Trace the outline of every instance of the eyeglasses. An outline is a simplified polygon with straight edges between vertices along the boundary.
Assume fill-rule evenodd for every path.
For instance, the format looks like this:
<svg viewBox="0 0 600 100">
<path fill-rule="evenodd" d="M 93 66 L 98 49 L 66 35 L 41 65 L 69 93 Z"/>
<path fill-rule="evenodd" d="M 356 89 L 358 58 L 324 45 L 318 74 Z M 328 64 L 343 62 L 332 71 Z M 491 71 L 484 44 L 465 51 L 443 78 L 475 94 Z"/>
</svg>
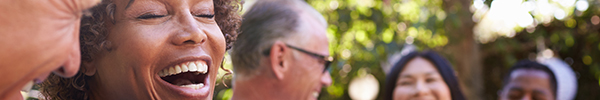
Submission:
<svg viewBox="0 0 600 100">
<path fill-rule="evenodd" d="M 324 61 L 324 68 L 322 72 L 324 73 L 329 69 L 330 65 L 333 60 L 333 58 L 332 57 L 319 54 L 302 49 L 298 47 L 292 46 L 288 44 L 286 44 L 286 46 L 293 49 L 309 55 L 317 58 L 321 61 Z M 269 55 L 270 53 L 270 49 L 269 49 L 262 53 L 265 55 Z"/>
</svg>

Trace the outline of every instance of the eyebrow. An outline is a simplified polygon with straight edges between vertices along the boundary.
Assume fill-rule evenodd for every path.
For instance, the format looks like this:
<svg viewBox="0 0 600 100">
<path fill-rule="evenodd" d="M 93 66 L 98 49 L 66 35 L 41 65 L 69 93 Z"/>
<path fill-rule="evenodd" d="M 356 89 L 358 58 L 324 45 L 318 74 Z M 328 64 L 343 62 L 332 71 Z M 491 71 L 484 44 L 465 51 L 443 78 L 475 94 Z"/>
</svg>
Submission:
<svg viewBox="0 0 600 100">
<path fill-rule="evenodd" d="M 541 90 L 536 89 L 532 91 L 534 92 L 533 93 L 539 94 L 546 95 L 546 92 L 545 92 Z"/>
<path fill-rule="evenodd" d="M 521 87 L 512 87 L 508 90 L 511 91 L 517 91 L 522 92 L 525 90 Z"/>
<path fill-rule="evenodd" d="M 410 75 L 401 75 L 401 78 L 412 78 L 414 76 Z"/>
<path fill-rule="evenodd" d="M 400 76 L 402 78 L 413 78 L 413 76 L 409 74 L 408 75 L 405 74 Z M 436 73 L 433 71 L 429 72 L 426 72 L 425 75 L 426 76 L 432 75 Z"/>
<path fill-rule="evenodd" d="M 129 6 L 130 8 L 130 5 L 136 0 L 129 0 L 129 1 L 125 8 L 126 10 Z"/>
</svg>

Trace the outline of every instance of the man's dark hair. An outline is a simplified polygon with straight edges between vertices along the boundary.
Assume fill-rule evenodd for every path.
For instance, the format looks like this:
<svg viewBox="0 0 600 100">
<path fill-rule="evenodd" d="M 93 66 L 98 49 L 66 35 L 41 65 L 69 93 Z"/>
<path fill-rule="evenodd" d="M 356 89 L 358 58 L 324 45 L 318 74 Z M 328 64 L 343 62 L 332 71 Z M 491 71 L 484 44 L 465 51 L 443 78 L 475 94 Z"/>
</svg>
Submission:
<svg viewBox="0 0 600 100">
<path fill-rule="evenodd" d="M 515 65 L 510 68 L 508 72 L 505 76 L 504 79 L 503 86 L 506 86 L 511 80 L 511 75 L 514 71 L 519 70 L 538 70 L 547 73 L 550 78 L 550 81 L 551 89 L 555 97 L 556 97 L 557 89 L 557 81 L 555 75 L 548 67 L 544 65 L 533 61 L 527 60 L 522 60 L 518 62 Z"/>
</svg>

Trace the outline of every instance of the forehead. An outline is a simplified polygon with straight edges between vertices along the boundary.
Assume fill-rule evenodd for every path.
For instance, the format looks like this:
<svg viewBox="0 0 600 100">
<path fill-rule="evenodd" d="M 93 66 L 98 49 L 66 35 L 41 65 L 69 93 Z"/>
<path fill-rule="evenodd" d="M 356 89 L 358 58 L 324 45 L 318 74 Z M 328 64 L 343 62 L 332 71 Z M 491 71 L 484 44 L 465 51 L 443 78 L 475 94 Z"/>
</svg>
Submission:
<svg viewBox="0 0 600 100">
<path fill-rule="evenodd" d="M 428 73 L 437 73 L 437 70 L 433 64 L 428 60 L 424 58 L 420 57 L 415 57 L 415 58 L 409 61 L 404 68 L 400 74 L 401 75 L 419 74 Z"/>
<path fill-rule="evenodd" d="M 303 24 L 302 27 L 305 27 L 304 30 L 307 34 L 311 34 L 312 35 L 315 37 L 320 37 L 316 39 L 327 41 L 326 34 L 326 25 L 318 21 L 318 19 L 314 17 L 319 17 L 320 16 L 315 16 L 309 15 L 311 14 L 306 11 L 299 10 L 300 22 Z"/>
<path fill-rule="evenodd" d="M 307 11 L 299 11 L 300 21 L 298 22 L 302 23 L 300 25 L 301 28 L 297 31 L 302 33 L 299 33 L 308 36 L 304 38 L 310 41 L 306 41 L 310 44 L 313 44 L 314 47 L 311 47 L 313 48 L 321 54 L 329 54 L 329 50 L 328 47 L 329 45 L 327 36 L 326 25 L 318 21 L 315 17 L 319 17 L 317 16 L 312 16 L 305 12 Z M 306 48 L 309 49 L 311 49 L 310 48 Z"/>
<path fill-rule="evenodd" d="M 526 69 L 517 69 L 512 72 L 510 76 L 511 80 L 517 79 L 521 79 L 525 78 L 529 79 L 544 80 L 549 80 L 550 76 L 545 72 L 540 70 Z"/>
<path fill-rule="evenodd" d="M 513 72 L 510 76 L 510 83 L 508 84 L 509 88 L 512 87 L 517 87 L 522 88 L 525 90 L 538 90 L 551 91 L 550 78 L 550 77 L 546 72 L 538 70 L 522 69 L 518 69 Z"/>
<path fill-rule="evenodd" d="M 131 7 L 133 4 L 142 3 L 142 4 L 151 2 L 152 3 L 162 3 L 170 5 L 183 4 L 196 4 L 200 3 L 203 6 L 212 6 L 212 0 L 113 0 L 113 1 L 116 5 L 121 6 L 127 8 Z"/>
</svg>

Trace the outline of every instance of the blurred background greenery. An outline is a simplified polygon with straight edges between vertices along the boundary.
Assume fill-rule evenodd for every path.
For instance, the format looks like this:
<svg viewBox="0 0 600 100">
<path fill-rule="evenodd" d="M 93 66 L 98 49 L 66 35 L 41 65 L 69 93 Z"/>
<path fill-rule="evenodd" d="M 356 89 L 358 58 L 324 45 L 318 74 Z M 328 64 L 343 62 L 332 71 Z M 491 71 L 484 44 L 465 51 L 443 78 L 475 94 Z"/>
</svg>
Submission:
<svg viewBox="0 0 600 100">
<path fill-rule="evenodd" d="M 599 2 L 594 0 L 452 0 L 305 0 L 323 15 L 329 23 L 328 34 L 330 41 L 330 51 L 336 60 L 330 71 L 333 81 L 332 86 L 324 88 L 319 99 L 327 100 L 378 99 L 385 79 L 385 73 L 389 68 L 388 58 L 393 58 L 392 55 L 397 54 L 407 45 L 413 45 L 420 50 L 426 49 L 439 52 L 449 60 L 458 74 L 464 93 L 468 99 L 477 100 L 492 100 L 497 99 L 497 92 L 502 86 L 502 77 L 511 65 L 522 59 L 534 59 L 543 55 L 542 51 L 547 52 L 545 56 L 558 57 L 568 63 L 577 75 L 578 87 L 577 100 L 600 100 L 600 92 L 600 38 L 599 34 L 600 28 L 600 11 Z M 228 99 L 231 95 L 231 90 L 220 83 L 215 90 L 215 100 Z M 245 0 L 244 9 L 248 9 L 255 0 Z M 230 85 L 230 76 L 226 76 L 218 83 L 224 82 Z M 231 69 L 231 61 L 227 57 L 224 66 Z M 223 75 L 224 71 L 219 74 Z"/>
</svg>

